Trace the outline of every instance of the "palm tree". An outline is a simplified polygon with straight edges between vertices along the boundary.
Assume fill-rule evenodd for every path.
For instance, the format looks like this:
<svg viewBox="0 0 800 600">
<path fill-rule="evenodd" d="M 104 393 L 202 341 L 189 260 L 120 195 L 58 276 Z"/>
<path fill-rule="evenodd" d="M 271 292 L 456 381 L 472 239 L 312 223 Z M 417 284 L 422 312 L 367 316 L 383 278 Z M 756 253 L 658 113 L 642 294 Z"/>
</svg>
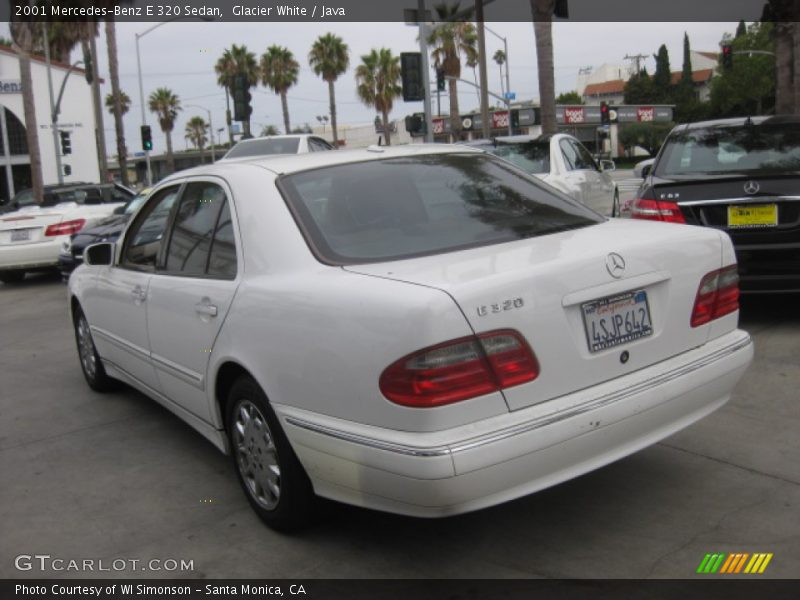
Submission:
<svg viewBox="0 0 800 600">
<path fill-rule="evenodd" d="M 129 185 L 127 163 L 127 150 L 125 140 L 122 116 L 123 114 L 121 101 L 122 99 L 119 81 L 119 70 L 115 23 L 111 18 L 106 21 L 106 38 L 107 44 L 112 95 L 117 101 L 112 112 L 114 117 L 117 146 L 117 154 L 121 180 L 124 185 Z"/>
<path fill-rule="evenodd" d="M 158 116 L 160 127 L 166 136 L 167 150 L 167 168 L 170 172 L 174 172 L 174 159 L 172 146 L 171 133 L 174 127 L 178 112 L 182 109 L 180 105 L 180 100 L 169 88 L 161 87 L 152 92 L 149 97 L 149 110 Z"/>
<path fill-rule="evenodd" d="M 226 90 L 226 105 L 227 109 L 226 122 L 228 126 L 229 140 L 232 146 L 232 135 L 230 127 L 231 119 L 229 99 L 233 92 L 234 81 L 237 76 L 245 76 L 251 88 L 257 86 L 259 78 L 259 72 L 256 55 L 248 50 L 245 45 L 239 46 L 233 44 L 231 48 L 225 50 L 215 65 L 215 71 L 217 75 L 217 83 Z M 243 128 L 246 136 L 250 136 L 250 118 L 243 121 Z"/>
<path fill-rule="evenodd" d="M 401 74 L 399 57 L 393 56 L 391 50 L 386 48 L 382 48 L 379 50 L 373 49 L 370 54 L 361 56 L 362 63 L 356 69 L 357 95 L 366 105 L 374 107 L 376 111 L 381 113 L 383 129 L 387 145 L 391 145 L 388 115 L 393 107 L 393 100 L 402 94 L 402 88 L 400 84 Z"/>
<path fill-rule="evenodd" d="M 42 165 L 38 134 L 39 130 L 36 117 L 30 59 L 30 55 L 33 49 L 35 36 L 40 24 L 33 22 L 10 22 L 9 27 L 13 42 L 13 48 L 18 56 L 22 89 L 23 107 L 26 131 L 26 138 L 30 160 L 31 176 L 31 186 L 34 197 L 38 203 L 43 197 Z"/>
<path fill-rule="evenodd" d="M 272 89 L 275 93 L 280 95 L 285 129 L 286 134 L 290 133 L 290 125 L 286 93 L 291 86 L 297 83 L 299 65 L 289 49 L 281 46 L 273 45 L 262 55 L 260 64 L 262 84 Z"/>
<path fill-rule="evenodd" d="M 271 124 L 263 126 L 260 133 L 261 136 L 272 136 L 279 135 L 279 131 L 277 127 Z"/>
<path fill-rule="evenodd" d="M 206 133 L 208 125 L 201 116 L 192 116 L 187 122 L 185 126 L 185 138 L 191 142 L 194 147 L 200 150 L 201 154 L 201 163 L 204 162 L 203 150 L 208 140 Z"/>
<path fill-rule="evenodd" d="M 123 91 L 119 91 L 120 99 L 120 109 L 122 115 L 127 114 L 130 108 L 131 102 L 131 98 Z M 114 114 L 116 104 L 115 97 L 112 93 L 108 93 L 105 99 L 105 105 L 110 114 Z"/>
<path fill-rule="evenodd" d="M 493 56 L 493 59 L 497 65 L 498 64 L 500 72 L 500 88 L 502 93 L 506 92 L 504 89 L 503 72 L 503 66 L 506 61 L 506 56 L 503 50 L 498 49 Z"/>
<path fill-rule="evenodd" d="M 319 37 L 314 43 L 309 54 L 309 63 L 315 73 L 328 83 L 330 117 L 333 135 L 334 146 L 338 148 L 338 135 L 334 83 L 340 75 L 346 71 L 349 65 L 349 51 L 348 47 L 341 38 L 331 33 L 328 33 Z"/>
<path fill-rule="evenodd" d="M 429 42 L 434 48 L 431 53 L 434 64 L 437 68 L 442 68 L 446 77 L 451 77 L 448 80 L 450 108 L 451 134 L 454 139 L 459 139 L 461 128 L 457 90 L 457 80 L 461 75 L 461 60 L 462 54 L 468 64 L 477 64 L 477 33 L 473 23 L 461 22 L 447 22 L 438 26 L 429 36 Z M 447 19 L 460 12 L 460 2 L 449 5 L 444 4 L 436 6 L 436 11 L 440 20 Z"/>
<path fill-rule="evenodd" d="M 538 78 L 541 112 L 542 134 L 553 134 L 557 132 L 555 109 L 554 65 L 553 58 L 552 29 L 552 22 L 555 0 L 530 0 L 533 18 L 537 58 Z"/>
</svg>

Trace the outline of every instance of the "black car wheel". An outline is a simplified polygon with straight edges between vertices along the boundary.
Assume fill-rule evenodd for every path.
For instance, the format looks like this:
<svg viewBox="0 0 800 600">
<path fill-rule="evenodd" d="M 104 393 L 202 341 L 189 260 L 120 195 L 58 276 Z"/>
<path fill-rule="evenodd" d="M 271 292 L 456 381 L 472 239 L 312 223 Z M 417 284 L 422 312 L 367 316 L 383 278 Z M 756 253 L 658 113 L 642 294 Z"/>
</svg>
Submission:
<svg viewBox="0 0 800 600">
<path fill-rule="evenodd" d="M 4 271 L 0 272 L 0 282 L 6 284 L 19 283 L 24 279 L 25 275 L 25 271 L 21 270 L 12 270 L 8 271 Z"/>
<path fill-rule="evenodd" d="M 302 527 L 309 522 L 314 505 L 314 495 L 310 481 L 281 428 L 277 418 L 260 386 L 251 377 L 241 377 L 233 385 L 228 395 L 227 425 L 232 457 L 239 481 L 251 506 L 262 520 L 273 529 L 287 531 Z"/>
<path fill-rule="evenodd" d="M 107 375 L 94 344 L 89 325 L 83 312 L 77 307 L 74 316 L 74 329 L 79 358 L 83 374 L 90 388 L 99 392 L 110 391 L 118 387 L 118 382 Z"/>
</svg>

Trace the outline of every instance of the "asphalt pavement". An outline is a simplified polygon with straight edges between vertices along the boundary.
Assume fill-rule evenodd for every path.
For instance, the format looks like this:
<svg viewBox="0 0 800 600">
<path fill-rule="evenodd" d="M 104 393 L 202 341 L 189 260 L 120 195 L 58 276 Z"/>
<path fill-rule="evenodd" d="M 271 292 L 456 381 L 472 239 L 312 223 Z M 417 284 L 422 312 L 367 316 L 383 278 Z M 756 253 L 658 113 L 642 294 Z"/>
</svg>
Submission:
<svg viewBox="0 0 800 600">
<path fill-rule="evenodd" d="M 795 296 L 745 299 L 741 324 L 755 336 L 756 359 L 726 406 L 690 428 L 646 450 L 587 475 L 517 501 L 467 515 L 441 520 L 412 519 L 328 503 L 318 525 L 293 536 L 278 534 L 263 526 L 246 503 L 229 461 L 187 425 L 154 402 L 130 389 L 104 395 L 91 392 L 81 376 L 67 309 L 66 289 L 56 276 L 37 275 L 16 286 L 0 286 L 0 416 L 0 578 L 102 576 L 280 578 L 352 577 L 389 578 L 572 578 L 691 578 L 707 552 L 766 552 L 774 555 L 762 578 L 797 577 L 800 560 L 800 352 L 800 317 Z M 17 556 L 38 554 L 69 560 L 140 560 L 110 572 L 77 572 L 16 568 Z M 142 564 L 153 559 L 192 561 L 191 571 L 142 570 Z"/>
</svg>

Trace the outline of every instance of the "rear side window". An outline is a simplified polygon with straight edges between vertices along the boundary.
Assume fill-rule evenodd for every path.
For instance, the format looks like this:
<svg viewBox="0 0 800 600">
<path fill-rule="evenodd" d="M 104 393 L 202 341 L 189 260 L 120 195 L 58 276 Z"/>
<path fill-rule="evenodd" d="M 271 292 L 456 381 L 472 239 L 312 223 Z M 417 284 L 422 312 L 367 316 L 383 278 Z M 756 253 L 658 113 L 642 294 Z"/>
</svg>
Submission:
<svg viewBox="0 0 800 600">
<path fill-rule="evenodd" d="M 332 264 L 349 264 L 399 259 L 517 240 L 586 226 L 603 221 L 601 217 L 576 202 L 545 188 L 507 163 L 486 154 L 467 153 L 463 154 L 437 154 L 344 164 L 281 177 L 280 186 L 310 245 L 320 260 Z"/>
<path fill-rule="evenodd" d="M 528 173 L 542 174 L 550 172 L 550 146 L 549 142 L 528 142 L 530 143 L 508 144 L 498 144 L 497 146 L 488 148 L 489 152 L 510 162 Z"/>
</svg>

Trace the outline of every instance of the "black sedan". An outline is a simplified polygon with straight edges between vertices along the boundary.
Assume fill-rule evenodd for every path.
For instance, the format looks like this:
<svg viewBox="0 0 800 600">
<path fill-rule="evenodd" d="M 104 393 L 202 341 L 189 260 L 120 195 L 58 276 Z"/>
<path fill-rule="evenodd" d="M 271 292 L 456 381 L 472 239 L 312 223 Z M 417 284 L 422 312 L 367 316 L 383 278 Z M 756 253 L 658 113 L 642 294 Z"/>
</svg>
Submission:
<svg viewBox="0 0 800 600">
<path fill-rule="evenodd" d="M 116 241 L 130 218 L 144 202 L 151 189 L 147 188 L 131 199 L 113 215 L 91 227 L 82 230 L 72 235 L 70 241 L 63 246 L 59 255 L 59 266 L 62 276 L 66 281 L 72 271 L 83 262 L 83 252 L 86 247 L 92 244 L 107 241 Z"/>
<path fill-rule="evenodd" d="M 702 122 L 677 126 L 666 139 L 652 167 L 647 171 L 632 208 L 631 217 L 712 227 L 726 232 L 732 238 L 737 255 L 742 293 L 800 292 L 800 118 L 775 116 L 771 117 L 752 117 Z"/>
</svg>

